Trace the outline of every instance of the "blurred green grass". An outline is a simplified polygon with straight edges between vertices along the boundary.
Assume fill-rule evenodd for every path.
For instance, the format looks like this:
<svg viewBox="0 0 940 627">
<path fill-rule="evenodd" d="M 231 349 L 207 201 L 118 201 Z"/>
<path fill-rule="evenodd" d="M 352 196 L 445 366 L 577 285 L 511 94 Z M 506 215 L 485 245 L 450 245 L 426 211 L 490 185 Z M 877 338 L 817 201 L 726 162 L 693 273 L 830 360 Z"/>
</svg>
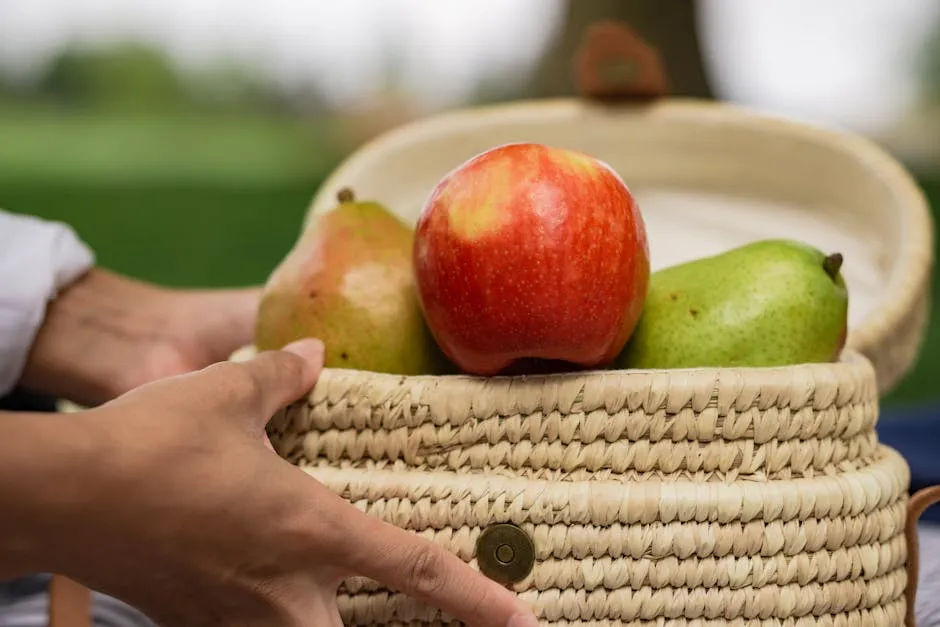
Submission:
<svg viewBox="0 0 940 627">
<path fill-rule="evenodd" d="M 0 208 L 67 222 L 95 249 L 100 265 L 143 279 L 171 286 L 230 286 L 262 283 L 294 243 L 308 205 L 318 186 L 342 157 L 323 128 L 294 120 L 261 118 L 257 116 L 166 119 L 139 119 L 51 114 L 5 114 L 0 109 Z M 884 401 L 888 405 L 940 399 L 933 373 L 940 371 L 940 308 L 935 308 L 917 369 Z M 933 208 L 940 208 L 940 180 L 921 181 Z M 934 276 L 933 292 L 940 295 L 940 277 Z"/>
<path fill-rule="evenodd" d="M 0 107 L 0 181 L 39 184 L 131 184 L 271 186 L 317 177 L 334 166 L 338 159 L 328 127 L 323 120 L 256 114 L 200 114 L 148 115 L 93 112 L 70 112 L 52 108 Z"/>
<path fill-rule="evenodd" d="M 319 181 L 312 180 L 307 183 L 242 187 L 235 183 L 225 186 L 168 185 L 158 186 L 55 185 L 47 186 L 0 183 L 0 205 L 5 209 L 65 222 L 73 226 L 95 251 L 99 264 L 110 269 L 162 284 L 176 286 L 232 286 L 262 283 L 295 241 L 307 206 Z"/>
<path fill-rule="evenodd" d="M 255 114 L 140 116 L 0 108 L 0 208 L 70 223 L 95 250 L 100 265 L 140 278 L 172 286 L 229 286 L 261 283 L 295 241 L 307 206 L 318 186 L 341 157 L 322 122 Z"/>
</svg>

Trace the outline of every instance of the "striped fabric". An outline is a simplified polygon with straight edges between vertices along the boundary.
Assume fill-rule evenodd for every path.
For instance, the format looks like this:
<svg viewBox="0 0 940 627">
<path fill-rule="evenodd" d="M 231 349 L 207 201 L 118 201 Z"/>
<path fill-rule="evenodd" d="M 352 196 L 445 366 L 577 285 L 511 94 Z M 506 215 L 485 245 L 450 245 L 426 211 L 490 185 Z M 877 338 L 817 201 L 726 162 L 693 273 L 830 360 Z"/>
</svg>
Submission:
<svg viewBox="0 0 940 627">
<path fill-rule="evenodd" d="M 921 524 L 919 531 L 919 539 L 920 569 L 917 595 L 916 614 L 918 627 L 940 627 L 940 523 Z"/>
</svg>

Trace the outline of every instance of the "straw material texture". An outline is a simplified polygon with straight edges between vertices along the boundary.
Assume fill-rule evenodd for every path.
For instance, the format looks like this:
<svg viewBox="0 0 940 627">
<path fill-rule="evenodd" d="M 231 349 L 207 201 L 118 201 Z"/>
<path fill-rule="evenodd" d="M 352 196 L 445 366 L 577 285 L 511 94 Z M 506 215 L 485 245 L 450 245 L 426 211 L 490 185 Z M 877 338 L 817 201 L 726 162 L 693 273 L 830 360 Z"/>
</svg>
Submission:
<svg viewBox="0 0 940 627">
<path fill-rule="evenodd" d="M 848 350 L 840 363 L 769 369 L 715 369 L 587 373 L 511 378 L 407 377 L 328 369 L 309 396 L 274 417 L 268 429 L 276 451 L 367 513 L 437 542 L 477 568 L 476 543 L 482 531 L 495 524 L 510 523 L 525 531 L 535 548 L 532 572 L 512 586 L 547 625 L 691 625 L 861 625 L 892 627 L 903 623 L 907 552 L 904 537 L 909 471 L 900 455 L 878 444 L 875 433 L 878 393 L 872 364 L 859 354 Z M 364 578 L 344 581 L 338 600 L 347 625 L 450 625 L 448 617 Z"/>
</svg>

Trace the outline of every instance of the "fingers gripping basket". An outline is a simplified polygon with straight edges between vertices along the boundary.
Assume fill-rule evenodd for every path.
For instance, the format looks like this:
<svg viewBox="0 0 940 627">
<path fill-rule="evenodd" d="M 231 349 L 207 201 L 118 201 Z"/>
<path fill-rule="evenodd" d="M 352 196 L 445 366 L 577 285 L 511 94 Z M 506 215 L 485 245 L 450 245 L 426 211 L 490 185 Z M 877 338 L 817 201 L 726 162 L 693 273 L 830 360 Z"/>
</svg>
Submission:
<svg viewBox="0 0 940 627">
<path fill-rule="evenodd" d="M 413 220 L 436 181 L 458 163 L 497 144 L 531 140 L 579 149 L 603 158 L 623 176 L 639 200 L 649 230 L 654 269 L 765 237 L 790 236 L 843 254 L 851 297 L 848 347 L 839 363 L 780 368 L 607 372 L 513 378 L 409 377 L 327 370 L 307 399 L 278 414 L 269 427 L 278 452 L 370 514 L 438 542 L 493 578 L 517 590 L 547 625 L 848 626 L 893 627 L 911 619 L 916 568 L 916 517 L 936 491 L 908 500 L 909 468 L 897 453 L 880 445 L 875 432 L 880 394 L 895 384 L 914 363 L 927 319 L 932 225 L 923 198 L 902 167 L 862 139 L 759 116 L 724 105 L 668 100 L 639 103 L 622 98 L 632 92 L 604 80 L 597 64 L 620 54 L 635 62 L 633 92 L 652 97 L 662 85 L 654 56 L 627 33 L 598 28 L 581 59 L 580 85 L 589 97 L 459 111 L 418 122 L 381 137 L 352 155 L 320 189 L 310 213 L 329 210 L 339 189 L 348 185 Z M 352 579 L 340 589 L 339 604 L 348 625 L 442 625 L 449 620 L 435 611 L 366 580 Z M 621 96 L 614 104 L 597 102 L 603 96 Z"/>
</svg>

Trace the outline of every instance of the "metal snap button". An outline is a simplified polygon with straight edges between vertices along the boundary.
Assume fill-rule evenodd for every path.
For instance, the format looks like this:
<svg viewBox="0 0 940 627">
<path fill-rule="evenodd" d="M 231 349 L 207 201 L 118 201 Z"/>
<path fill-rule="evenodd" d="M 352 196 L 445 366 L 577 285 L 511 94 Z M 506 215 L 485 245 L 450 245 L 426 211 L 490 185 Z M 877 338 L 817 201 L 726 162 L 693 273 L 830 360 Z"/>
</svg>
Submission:
<svg viewBox="0 0 940 627">
<path fill-rule="evenodd" d="M 515 524 L 501 523 L 486 528 L 479 536 L 476 546 L 476 555 L 479 568 L 484 575 L 502 584 L 516 583 L 526 578 L 534 567 L 535 557 L 534 545 L 528 534 Z"/>
</svg>

